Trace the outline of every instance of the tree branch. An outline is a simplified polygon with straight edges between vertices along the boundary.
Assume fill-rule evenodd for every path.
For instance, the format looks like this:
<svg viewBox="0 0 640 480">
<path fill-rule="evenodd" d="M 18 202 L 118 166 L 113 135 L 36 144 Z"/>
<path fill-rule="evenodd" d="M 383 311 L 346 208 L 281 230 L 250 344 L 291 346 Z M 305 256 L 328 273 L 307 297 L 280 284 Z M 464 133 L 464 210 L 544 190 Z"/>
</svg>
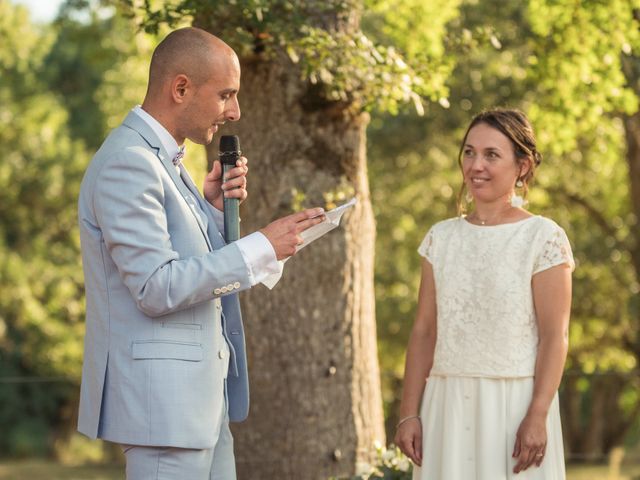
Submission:
<svg viewBox="0 0 640 480">
<path fill-rule="evenodd" d="M 598 225 L 604 233 L 610 236 L 614 239 L 616 248 L 626 251 L 630 250 L 628 245 L 617 237 L 618 233 L 617 229 L 611 224 L 608 221 L 602 212 L 601 212 L 585 198 L 576 193 L 570 192 L 556 188 L 548 188 L 547 191 L 552 194 L 562 196 L 567 200 L 582 207 Z"/>
</svg>

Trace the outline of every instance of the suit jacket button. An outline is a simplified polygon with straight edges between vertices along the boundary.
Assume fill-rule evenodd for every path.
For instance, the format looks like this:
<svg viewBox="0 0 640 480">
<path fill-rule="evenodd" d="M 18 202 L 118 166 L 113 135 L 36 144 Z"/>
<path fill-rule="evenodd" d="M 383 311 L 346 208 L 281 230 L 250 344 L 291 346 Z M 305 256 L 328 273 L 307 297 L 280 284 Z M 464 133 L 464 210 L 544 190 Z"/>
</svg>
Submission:
<svg viewBox="0 0 640 480">
<path fill-rule="evenodd" d="M 220 288 L 215 288 L 213 292 L 214 295 L 220 295 L 222 292 Z"/>
<path fill-rule="evenodd" d="M 235 282 L 233 285 L 233 286 L 235 289 L 239 289 L 241 286 L 240 282 Z"/>
</svg>

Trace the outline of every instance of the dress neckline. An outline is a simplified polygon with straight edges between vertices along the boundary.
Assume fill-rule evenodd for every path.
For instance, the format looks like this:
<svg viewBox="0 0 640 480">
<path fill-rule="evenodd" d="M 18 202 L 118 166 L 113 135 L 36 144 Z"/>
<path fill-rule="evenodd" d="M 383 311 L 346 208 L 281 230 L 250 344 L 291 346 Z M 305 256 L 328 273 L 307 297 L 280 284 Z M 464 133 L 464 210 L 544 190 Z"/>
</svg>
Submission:
<svg viewBox="0 0 640 480">
<path fill-rule="evenodd" d="M 519 225 L 530 220 L 534 218 L 538 218 L 540 215 L 532 215 L 522 219 L 512 222 L 503 223 L 494 225 L 480 225 L 474 224 L 467 220 L 465 215 L 460 217 L 463 223 L 472 227 L 480 229 L 490 229 L 494 228 L 512 226 Z"/>
</svg>

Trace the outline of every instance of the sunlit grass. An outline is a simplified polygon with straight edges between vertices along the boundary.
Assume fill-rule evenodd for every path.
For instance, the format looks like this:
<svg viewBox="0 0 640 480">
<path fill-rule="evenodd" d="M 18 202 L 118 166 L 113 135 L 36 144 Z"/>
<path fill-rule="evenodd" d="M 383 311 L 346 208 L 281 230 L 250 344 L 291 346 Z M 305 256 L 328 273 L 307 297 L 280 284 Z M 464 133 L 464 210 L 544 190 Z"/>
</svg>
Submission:
<svg viewBox="0 0 640 480">
<path fill-rule="evenodd" d="M 26 460 L 24 461 L 14 461 L 0 462 L 0 479 L 3 480 L 114 480 L 122 480 L 124 477 L 124 468 L 120 466 L 64 466 L 51 461 L 41 460 Z"/>
<path fill-rule="evenodd" d="M 63 466 L 50 461 L 40 460 L 27 460 L 23 461 L 12 461 L 0 462 L 0 480 L 122 480 L 124 476 L 124 467 L 119 465 L 101 466 Z M 640 480 L 640 465 L 623 465 L 619 474 L 610 475 L 610 470 L 608 466 L 581 466 L 569 466 L 567 472 L 567 480 Z"/>
</svg>

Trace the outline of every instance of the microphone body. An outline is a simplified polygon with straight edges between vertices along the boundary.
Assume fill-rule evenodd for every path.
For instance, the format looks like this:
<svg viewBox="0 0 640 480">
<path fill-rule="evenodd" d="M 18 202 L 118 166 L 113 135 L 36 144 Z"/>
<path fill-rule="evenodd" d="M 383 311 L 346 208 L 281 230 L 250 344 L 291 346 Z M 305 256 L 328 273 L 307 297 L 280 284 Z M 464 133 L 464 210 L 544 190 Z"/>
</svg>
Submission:
<svg viewBox="0 0 640 480">
<path fill-rule="evenodd" d="M 223 196 L 224 234 L 227 244 L 240 239 L 240 234 L 239 199 L 235 198 L 227 198 Z M 222 167 L 222 174 L 224 180 L 228 171 L 236 167 L 236 163 L 241 155 L 238 136 L 230 136 L 226 135 L 221 137 L 220 142 L 219 156 Z"/>
</svg>

